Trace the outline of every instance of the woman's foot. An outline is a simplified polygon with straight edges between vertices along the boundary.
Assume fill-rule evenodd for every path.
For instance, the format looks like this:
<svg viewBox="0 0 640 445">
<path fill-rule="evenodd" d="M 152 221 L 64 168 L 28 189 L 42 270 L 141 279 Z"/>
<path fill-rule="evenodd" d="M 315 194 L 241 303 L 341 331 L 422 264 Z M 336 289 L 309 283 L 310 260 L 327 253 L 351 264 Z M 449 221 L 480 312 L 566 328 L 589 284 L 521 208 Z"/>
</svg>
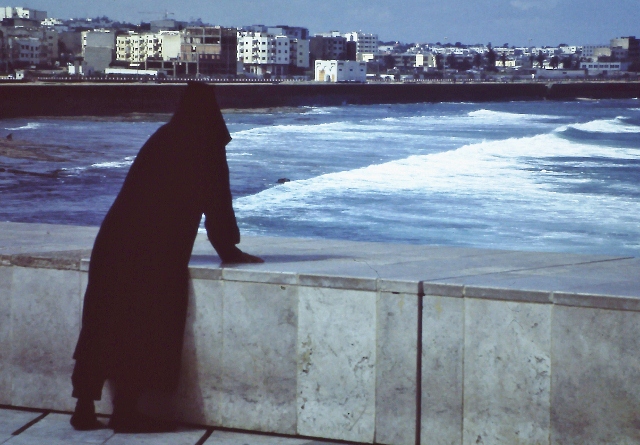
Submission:
<svg viewBox="0 0 640 445">
<path fill-rule="evenodd" d="M 75 430 L 84 431 L 100 429 L 106 428 L 104 424 L 98 421 L 95 413 L 95 409 L 93 400 L 78 399 L 73 415 L 71 416 L 70 423 Z"/>
</svg>

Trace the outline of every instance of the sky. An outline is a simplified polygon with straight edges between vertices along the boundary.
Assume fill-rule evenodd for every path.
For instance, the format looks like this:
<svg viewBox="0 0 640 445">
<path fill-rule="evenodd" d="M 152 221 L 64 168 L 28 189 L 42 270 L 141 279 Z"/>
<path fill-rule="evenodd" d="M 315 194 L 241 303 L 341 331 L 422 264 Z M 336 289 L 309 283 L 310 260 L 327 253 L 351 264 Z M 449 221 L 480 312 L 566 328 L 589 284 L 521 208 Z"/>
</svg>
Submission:
<svg viewBox="0 0 640 445">
<path fill-rule="evenodd" d="M 626 36 L 640 36 L 640 5 L 639 0 L 374 0 L 135 0 L 27 0 L 26 4 L 10 4 L 47 11 L 49 17 L 64 18 L 107 16 L 111 19 L 136 23 L 168 17 L 185 21 L 199 18 L 210 24 L 233 27 L 255 24 L 300 26 L 308 28 L 312 34 L 335 30 L 342 32 L 360 31 L 377 34 L 382 41 L 398 41 L 404 43 L 443 43 L 484 44 L 518 46 L 554 46 L 564 43 L 571 45 L 608 44 L 611 38 Z"/>
</svg>

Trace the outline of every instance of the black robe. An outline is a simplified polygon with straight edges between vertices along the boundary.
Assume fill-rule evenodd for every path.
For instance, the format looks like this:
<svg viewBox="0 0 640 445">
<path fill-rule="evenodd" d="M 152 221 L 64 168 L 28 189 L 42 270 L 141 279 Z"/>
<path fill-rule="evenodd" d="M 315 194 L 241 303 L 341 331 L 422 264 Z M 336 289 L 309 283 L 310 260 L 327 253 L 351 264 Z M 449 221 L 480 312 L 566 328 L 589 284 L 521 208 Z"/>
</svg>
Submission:
<svg viewBox="0 0 640 445">
<path fill-rule="evenodd" d="M 120 192 L 101 225 L 91 256 L 87 289 L 85 294 L 81 331 L 74 355 L 76 364 L 72 378 L 75 397 L 83 396 L 99 400 L 105 379 L 112 379 L 124 388 L 172 390 L 177 383 L 188 299 L 188 265 L 202 214 L 206 216 L 205 225 L 210 242 L 223 260 L 233 258 L 239 251 L 235 245 L 241 240 L 233 209 L 225 147 L 231 139 L 217 103 L 213 86 L 190 82 L 174 117 L 151 136 L 141 149 L 131 167 Z"/>
</svg>

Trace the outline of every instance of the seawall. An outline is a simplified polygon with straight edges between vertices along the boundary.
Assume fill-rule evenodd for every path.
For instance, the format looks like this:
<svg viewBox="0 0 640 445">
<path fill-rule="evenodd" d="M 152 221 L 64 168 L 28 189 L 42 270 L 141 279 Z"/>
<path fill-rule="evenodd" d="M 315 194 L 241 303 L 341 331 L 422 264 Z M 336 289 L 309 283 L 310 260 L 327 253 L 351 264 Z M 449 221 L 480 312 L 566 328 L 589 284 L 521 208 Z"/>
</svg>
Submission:
<svg viewBox="0 0 640 445">
<path fill-rule="evenodd" d="M 146 400 L 146 409 L 203 425 L 359 442 L 403 445 L 452 444 L 640 444 L 640 260 L 634 258 L 303 239 L 244 237 L 240 248 L 266 259 L 264 264 L 223 267 L 204 236 L 199 235 L 192 254 L 190 296 L 180 389 L 175 400 L 156 395 Z M 0 404 L 71 411 L 75 402 L 70 396 L 71 355 L 78 336 L 90 249 L 98 228 L 0 222 Z M 110 412 L 109 392 L 105 390 L 99 411 Z"/>
<path fill-rule="evenodd" d="M 434 102 L 473 102 L 527 100 L 591 98 L 621 98 L 640 97 L 640 82 L 582 82 L 578 83 L 428 83 L 314 84 L 310 83 L 300 84 L 287 83 L 277 84 L 218 84 L 217 88 L 220 106 L 224 108 L 256 108 L 339 105 L 344 104 L 388 104 Z M 36 116 L 49 116 L 114 115 L 124 113 L 169 113 L 174 111 L 185 84 L 91 84 L 81 83 L 67 84 L 25 83 L 21 84 L 0 84 L 0 118 Z"/>
</svg>

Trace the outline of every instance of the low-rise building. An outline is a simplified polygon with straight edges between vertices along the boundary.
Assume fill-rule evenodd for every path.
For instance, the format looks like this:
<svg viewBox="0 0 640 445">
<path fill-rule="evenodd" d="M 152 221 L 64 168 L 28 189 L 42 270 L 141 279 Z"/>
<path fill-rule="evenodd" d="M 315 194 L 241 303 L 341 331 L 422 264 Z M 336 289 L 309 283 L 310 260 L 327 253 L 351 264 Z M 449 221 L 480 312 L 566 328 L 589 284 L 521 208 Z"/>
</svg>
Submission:
<svg viewBox="0 0 640 445">
<path fill-rule="evenodd" d="M 330 60 L 317 60 L 315 63 L 315 80 L 321 82 L 366 82 L 366 62 L 356 61 Z"/>
<path fill-rule="evenodd" d="M 622 69 L 622 62 L 581 62 L 580 67 L 583 70 L 590 76 L 601 75 L 615 75 L 620 73 Z"/>
</svg>

